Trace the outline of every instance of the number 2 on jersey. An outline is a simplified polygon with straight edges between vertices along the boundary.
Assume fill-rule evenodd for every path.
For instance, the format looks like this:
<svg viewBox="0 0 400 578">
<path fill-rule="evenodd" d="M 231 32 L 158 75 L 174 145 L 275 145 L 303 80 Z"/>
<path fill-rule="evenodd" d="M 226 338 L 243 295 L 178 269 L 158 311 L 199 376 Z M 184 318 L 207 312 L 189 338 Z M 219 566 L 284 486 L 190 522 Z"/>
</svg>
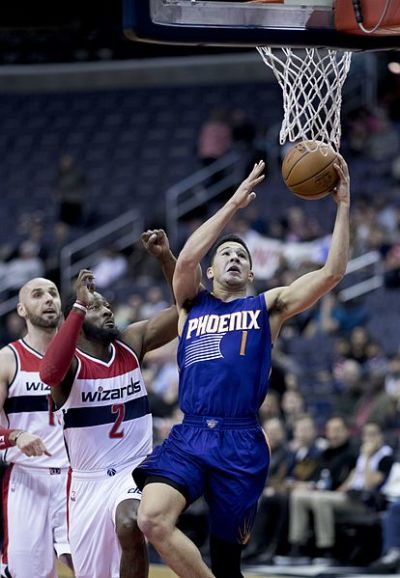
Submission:
<svg viewBox="0 0 400 578">
<path fill-rule="evenodd" d="M 124 429 L 117 431 L 125 417 L 125 404 L 113 404 L 111 407 L 111 412 L 117 415 L 116 419 L 109 433 L 109 438 L 122 438 L 124 435 Z"/>
</svg>

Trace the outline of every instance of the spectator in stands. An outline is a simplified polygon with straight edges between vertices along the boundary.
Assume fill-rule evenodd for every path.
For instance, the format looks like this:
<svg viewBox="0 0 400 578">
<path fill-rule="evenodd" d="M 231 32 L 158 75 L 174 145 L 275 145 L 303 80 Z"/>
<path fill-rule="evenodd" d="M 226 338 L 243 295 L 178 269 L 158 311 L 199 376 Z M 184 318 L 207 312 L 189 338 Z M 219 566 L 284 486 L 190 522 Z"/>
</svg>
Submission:
<svg viewBox="0 0 400 578">
<path fill-rule="evenodd" d="M 101 290 L 107 288 L 125 274 L 128 268 L 128 263 L 126 257 L 113 246 L 111 246 L 104 250 L 99 262 L 93 267 L 93 272 L 96 282 L 96 286 Z"/>
<path fill-rule="evenodd" d="M 384 260 L 384 283 L 386 288 L 391 289 L 396 289 L 400 287 L 400 243 L 395 243 L 390 249 L 387 253 Z"/>
<path fill-rule="evenodd" d="M 44 274 L 44 265 L 39 256 L 38 258 L 36 245 L 30 241 L 23 241 L 19 247 L 18 255 L 8 263 L 7 272 L 7 284 L 10 294 L 14 294 L 28 281 L 33 278 L 42 277 Z"/>
<path fill-rule="evenodd" d="M 391 427 L 395 418 L 396 412 L 396 405 L 394 400 L 386 393 L 384 385 L 384 375 L 379 374 L 370 374 L 365 380 L 364 392 L 357 405 L 353 421 L 353 433 L 358 433 L 366 422 L 372 420 L 380 424 L 382 429 L 387 429 Z"/>
<path fill-rule="evenodd" d="M 286 390 L 282 397 L 281 405 L 285 427 L 288 435 L 288 438 L 291 439 L 294 433 L 295 425 L 299 417 L 303 415 L 305 411 L 305 402 L 304 398 L 300 392 L 296 390 Z"/>
<path fill-rule="evenodd" d="M 338 293 L 334 291 L 324 296 L 306 328 L 305 333 L 307 337 L 311 337 L 317 333 L 336 334 L 347 334 L 355 327 L 364 324 L 368 318 L 368 313 L 365 307 L 361 303 L 351 304 L 347 304 L 340 301 Z"/>
<path fill-rule="evenodd" d="M 307 215 L 303 209 L 294 205 L 289 207 L 287 214 L 287 228 L 286 241 L 293 242 L 304 242 L 313 240 L 321 236 L 321 230 L 317 221 Z"/>
<path fill-rule="evenodd" d="M 154 285 L 147 290 L 145 295 L 144 302 L 141 308 L 141 313 L 144 319 L 148 319 L 159 312 L 167 306 L 167 303 L 164 298 L 161 288 L 158 286 Z"/>
<path fill-rule="evenodd" d="M 263 422 L 269 419 L 276 418 L 280 419 L 282 416 L 282 412 L 280 404 L 280 399 L 279 395 L 276 391 L 270 390 L 264 400 L 260 407 L 259 412 L 259 418 L 261 422 Z"/>
<path fill-rule="evenodd" d="M 59 161 L 55 183 L 55 192 L 56 198 L 59 204 L 59 221 L 69 225 L 78 225 L 82 224 L 87 184 L 87 179 L 81 169 L 76 166 L 74 158 L 69 154 L 64 154 L 60 157 Z"/>
<path fill-rule="evenodd" d="M 317 535 L 319 550 L 327 560 L 332 557 L 335 540 L 335 515 L 348 516 L 374 511 L 382 504 L 382 496 L 379 491 L 387 478 L 393 463 L 393 451 L 384 441 L 384 437 L 381 428 L 378 423 L 370 422 L 363 427 L 362 438 L 362 443 L 355 467 L 344 482 L 336 490 L 318 492 L 317 496 L 318 506 L 313 507 L 314 517 L 318 534 Z M 304 535 L 300 535 L 297 528 L 292 528 L 291 535 L 292 542 L 298 548 L 291 554 L 296 554 L 303 545 Z M 293 524 L 297 523 L 295 511 L 293 512 Z"/>
<path fill-rule="evenodd" d="M 3 326 L 1 332 L 1 346 L 7 343 L 18 340 L 24 335 L 26 330 L 24 321 L 16 312 L 12 312 L 7 315 Z"/>
<path fill-rule="evenodd" d="M 252 543 L 255 552 L 248 552 L 248 557 L 256 556 L 257 562 L 269 563 L 275 553 L 283 553 L 287 547 L 288 509 L 288 502 L 290 493 L 300 487 L 305 487 L 310 483 L 315 481 L 321 452 L 316 443 L 317 434 L 314 420 L 306 413 L 297 418 L 294 427 L 293 449 L 288 451 L 285 467 L 278 468 L 278 477 L 272 480 L 272 486 L 267 479 L 267 484 L 260 501 L 254 529 L 254 537 Z"/>
<path fill-rule="evenodd" d="M 201 127 L 198 138 L 197 149 L 198 158 L 203 166 L 207 167 L 228 152 L 232 145 L 232 134 L 226 111 L 217 109 L 211 112 L 209 117 Z"/>
<path fill-rule="evenodd" d="M 362 369 L 360 364 L 353 359 L 345 359 L 341 364 L 337 364 L 334 372 L 335 388 L 339 393 L 335 410 L 334 408 L 335 413 L 340 413 L 345 417 L 351 419 L 354 414 L 356 406 L 362 392 Z"/>
<path fill-rule="evenodd" d="M 313 484 L 306 488 L 299 488 L 292 491 L 289 502 L 289 540 L 292 546 L 291 551 L 291 556 L 298 556 L 301 552 L 301 548 L 307 540 L 309 524 L 309 513 L 312 511 L 315 530 L 316 544 L 321 557 L 325 555 L 326 531 L 324 518 L 319 515 L 319 502 L 324 492 L 335 492 L 345 481 L 356 464 L 356 453 L 350 441 L 350 433 L 346 422 L 342 416 L 332 416 L 326 424 L 326 437 L 329 445 L 321 454 L 319 462 L 319 479 Z"/>
<path fill-rule="evenodd" d="M 289 452 L 284 424 L 279 418 L 275 417 L 262 421 L 262 426 L 267 436 L 271 452 L 271 457 L 269 475 L 265 488 L 259 502 L 258 510 L 250 541 L 244 553 L 243 560 L 249 560 L 255 558 L 261 563 L 268 563 L 281 547 L 282 536 L 287 528 L 286 517 L 281 515 L 282 509 L 286 511 L 286 498 L 281 495 L 286 473 Z"/>
<path fill-rule="evenodd" d="M 382 556 L 371 565 L 371 572 L 378 574 L 397 574 L 400 569 L 400 463 L 396 462 L 393 465 L 388 478 L 382 489 L 382 491 L 389 503 L 387 509 L 381 519 L 383 540 L 382 549 Z"/>
<path fill-rule="evenodd" d="M 370 337 L 365 327 L 360 326 L 356 326 L 350 333 L 350 348 L 349 357 L 355 360 L 361 364 L 365 363 L 368 358 L 367 352 L 370 341 Z"/>
</svg>

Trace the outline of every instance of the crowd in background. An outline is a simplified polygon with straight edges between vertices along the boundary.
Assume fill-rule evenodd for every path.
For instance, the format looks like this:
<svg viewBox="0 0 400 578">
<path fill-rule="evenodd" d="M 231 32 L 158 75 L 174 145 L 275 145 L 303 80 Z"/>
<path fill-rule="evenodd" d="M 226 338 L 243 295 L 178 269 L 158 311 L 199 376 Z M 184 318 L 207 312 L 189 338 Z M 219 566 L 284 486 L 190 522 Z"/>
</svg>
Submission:
<svg viewBox="0 0 400 578">
<path fill-rule="evenodd" d="M 397 342 L 388 350 L 377 335 L 368 331 L 368 323 L 376 313 L 366 305 L 364 298 L 348 301 L 341 299 L 340 288 L 323 299 L 317 307 L 287 323 L 275 347 L 270 392 L 260 410 L 260 419 L 268 436 L 272 450 L 271 473 L 261 501 L 253 537 L 244 555 L 250 561 L 272 562 L 277 556 L 289 555 L 291 560 L 312 557 L 326 561 L 342 557 L 353 563 L 369 563 L 382 554 L 391 554 L 389 568 L 396 568 L 400 561 L 400 541 L 393 543 L 393 531 L 387 530 L 382 551 L 376 548 L 346 549 L 335 534 L 337 518 L 386 511 L 398 516 L 395 505 L 400 497 L 384 491 L 385 483 L 398 456 L 398 434 L 400 430 L 400 350 Z M 352 258 L 376 250 L 380 255 L 386 291 L 395 292 L 400 288 L 400 130 L 393 103 L 373 111 L 361 110 L 347 119 L 344 138 L 345 154 L 351 167 L 360 157 L 377 172 L 381 171 L 391 186 L 372 195 L 360 193 L 354 196 L 351 211 Z M 85 205 L 85 189 L 90 186 L 79 163 L 65 153 L 54 173 L 54 202 L 58 204 L 58 218 L 51 230 L 46 230 L 39 214 L 21 214 L 16 231 L 17 243 L 2 247 L 0 277 L 3 297 L 13 296 L 28 279 L 43 275 L 59 283 L 59 257 L 62 246 L 90 223 L 95 224 Z M 122 329 L 131 323 L 147 318 L 166 306 L 172 297 L 155 266 L 138 244 L 124 253 L 112 246 L 102 252 L 93 267 L 98 287 L 112 302 L 118 326 Z M 235 147 L 250 164 L 261 155 L 266 155 L 271 166 L 279 167 L 280 150 L 268 146 L 270 135 L 259 133 L 241 109 L 230 112 L 218 110 L 211 112 L 200 131 L 197 146 L 199 166 L 207 166 Z M 154 419 L 154 440 L 158 444 L 165 438 L 173 424 L 182 420 L 178 399 L 177 342 L 172 343 L 146 356 L 143 371 Z M 232 222 L 232 231 L 244 235 L 250 230 L 284 242 L 308 242 L 325 235 L 324 223 L 300 204 L 290 205 L 282 215 L 267 219 L 261 205 L 255 204 Z M 295 268 L 283 258 L 272 278 L 257 281 L 254 290 L 262 291 L 274 286 L 286 285 L 315 264 L 304 262 Z M 182 520 L 182 526 L 202 547 L 205 542 L 205 504 L 193 505 Z M 2 321 L 0 338 L 2 345 L 19 337 L 23 334 L 23 322 L 13 311 Z M 364 469 L 367 461 L 374 464 L 374 483 L 365 485 Z M 181 226 L 185 235 L 196 227 L 197 216 Z M 378 530 L 386 519 L 380 515 L 376 518 Z M 118 291 L 122 279 L 124 288 L 123 299 Z M 317 512 L 325 511 L 325 518 L 319 520 Z M 309 523 L 311 513 L 314 517 L 314 525 Z"/>
</svg>

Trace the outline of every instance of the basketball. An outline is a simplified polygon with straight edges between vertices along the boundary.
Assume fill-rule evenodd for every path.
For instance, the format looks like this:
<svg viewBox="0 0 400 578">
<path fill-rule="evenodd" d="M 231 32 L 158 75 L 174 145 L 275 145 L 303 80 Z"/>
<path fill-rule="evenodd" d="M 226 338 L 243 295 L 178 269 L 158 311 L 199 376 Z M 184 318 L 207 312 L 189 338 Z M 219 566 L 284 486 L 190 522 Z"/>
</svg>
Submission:
<svg viewBox="0 0 400 578">
<path fill-rule="evenodd" d="M 298 143 L 293 146 L 286 155 L 282 165 L 282 173 L 283 179 L 288 188 L 295 194 L 303 199 L 310 200 L 315 200 L 320 199 L 328 195 L 336 185 L 338 181 L 338 175 L 334 167 L 337 157 L 336 153 L 330 145 L 317 141 L 313 141 L 309 140 Z"/>
</svg>

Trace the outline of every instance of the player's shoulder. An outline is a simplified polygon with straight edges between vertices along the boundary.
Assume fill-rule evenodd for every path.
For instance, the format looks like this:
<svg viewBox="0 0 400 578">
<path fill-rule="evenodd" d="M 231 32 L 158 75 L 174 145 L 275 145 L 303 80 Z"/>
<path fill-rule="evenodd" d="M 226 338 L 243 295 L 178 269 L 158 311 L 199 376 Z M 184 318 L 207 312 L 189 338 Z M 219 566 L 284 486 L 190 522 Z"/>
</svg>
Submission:
<svg viewBox="0 0 400 578">
<path fill-rule="evenodd" d="M 16 350 L 15 343 L 10 343 L 0 348 L 0 359 L 3 364 L 9 360 L 12 361 L 15 361 L 15 356 Z"/>
<path fill-rule="evenodd" d="M 16 370 L 17 364 L 16 357 L 16 353 L 13 348 L 12 344 L 8 344 L 0 349 L 0 381 L 10 380 L 14 374 Z"/>
</svg>

